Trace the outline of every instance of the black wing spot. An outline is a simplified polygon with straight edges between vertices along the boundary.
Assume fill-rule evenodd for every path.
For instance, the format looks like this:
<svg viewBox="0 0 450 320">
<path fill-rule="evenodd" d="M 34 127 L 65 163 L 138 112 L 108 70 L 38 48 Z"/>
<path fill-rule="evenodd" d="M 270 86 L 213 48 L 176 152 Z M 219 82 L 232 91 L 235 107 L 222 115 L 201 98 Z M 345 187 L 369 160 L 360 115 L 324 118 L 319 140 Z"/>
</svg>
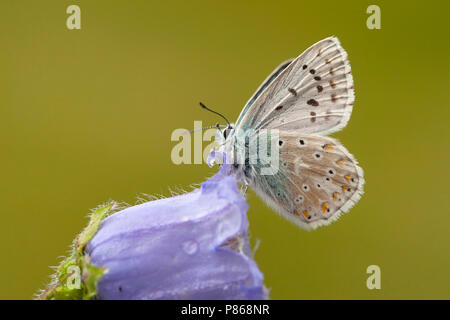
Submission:
<svg viewBox="0 0 450 320">
<path fill-rule="evenodd" d="M 307 101 L 307 104 L 313 106 L 319 106 L 319 104 L 315 99 L 311 99 Z"/>
</svg>

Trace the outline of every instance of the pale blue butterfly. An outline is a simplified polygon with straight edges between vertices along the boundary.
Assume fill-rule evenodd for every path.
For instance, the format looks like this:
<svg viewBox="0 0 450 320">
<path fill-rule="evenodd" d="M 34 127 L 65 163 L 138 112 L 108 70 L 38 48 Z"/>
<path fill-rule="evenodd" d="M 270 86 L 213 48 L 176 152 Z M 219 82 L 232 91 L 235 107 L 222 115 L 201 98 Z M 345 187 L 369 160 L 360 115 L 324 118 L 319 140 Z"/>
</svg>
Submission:
<svg viewBox="0 0 450 320">
<path fill-rule="evenodd" d="M 363 172 L 352 155 L 337 140 L 324 136 L 344 128 L 351 115 L 354 99 L 353 80 L 347 54 L 336 37 L 329 37 L 311 46 L 297 58 L 284 62 L 266 79 L 247 103 L 239 116 L 235 126 L 228 122 L 228 126 L 217 137 L 219 144 L 217 151 L 222 152 L 231 163 L 228 173 L 236 176 L 245 189 L 249 186 L 271 207 L 289 220 L 306 229 L 313 229 L 319 226 L 328 224 L 350 209 L 361 198 L 364 183 Z M 272 174 L 261 174 L 262 161 L 249 162 L 249 145 L 256 141 L 261 133 L 270 130 L 268 145 L 273 145 L 274 139 L 277 146 L 277 170 Z"/>
</svg>

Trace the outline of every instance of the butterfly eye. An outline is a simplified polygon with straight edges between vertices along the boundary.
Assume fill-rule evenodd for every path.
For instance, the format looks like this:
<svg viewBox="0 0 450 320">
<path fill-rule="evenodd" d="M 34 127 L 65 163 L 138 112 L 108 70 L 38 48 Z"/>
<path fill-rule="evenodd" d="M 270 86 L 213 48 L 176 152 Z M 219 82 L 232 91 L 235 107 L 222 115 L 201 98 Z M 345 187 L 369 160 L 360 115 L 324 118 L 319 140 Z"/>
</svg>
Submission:
<svg viewBox="0 0 450 320">
<path fill-rule="evenodd" d="M 281 140 L 279 140 L 279 146 L 281 147 L 282 146 L 284 142 Z"/>
<path fill-rule="evenodd" d="M 314 152 L 314 157 L 317 159 L 321 159 L 322 158 L 322 154 L 318 152 L 316 152 L 315 154 Z"/>
<path fill-rule="evenodd" d="M 223 136 L 225 140 L 230 134 L 233 129 L 233 127 L 229 126 L 224 130 L 223 131 Z"/>
<path fill-rule="evenodd" d="M 299 139 L 299 143 L 302 147 L 303 146 L 305 145 L 305 141 L 303 139 Z"/>
<path fill-rule="evenodd" d="M 310 189 L 308 185 L 305 184 L 304 183 L 303 188 L 305 191 L 309 191 L 309 189 Z"/>
<path fill-rule="evenodd" d="M 333 169 L 329 169 L 328 172 L 328 174 L 332 175 L 336 174 L 335 173 Z"/>
<path fill-rule="evenodd" d="M 296 203 L 302 203 L 304 201 L 304 197 L 302 196 L 298 196 L 295 200 Z"/>
</svg>

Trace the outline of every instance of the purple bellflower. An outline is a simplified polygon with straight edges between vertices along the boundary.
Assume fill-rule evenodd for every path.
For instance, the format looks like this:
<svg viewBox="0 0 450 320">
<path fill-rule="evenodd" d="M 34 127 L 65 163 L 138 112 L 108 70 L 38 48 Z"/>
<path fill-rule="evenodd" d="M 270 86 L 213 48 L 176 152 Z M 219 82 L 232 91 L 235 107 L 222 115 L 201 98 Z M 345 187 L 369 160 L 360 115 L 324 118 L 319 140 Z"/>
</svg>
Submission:
<svg viewBox="0 0 450 320">
<path fill-rule="evenodd" d="M 248 206 L 244 198 L 239 192 L 235 178 L 226 175 L 226 164 L 218 173 L 192 192 L 168 198 L 148 202 L 127 208 L 112 215 L 103 220 L 97 232 L 86 247 L 86 253 L 94 265 L 107 268 L 107 271 L 99 281 L 97 288 L 97 298 L 102 299 L 268 299 L 268 291 L 263 284 L 263 276 L 252 257 L 247 232 L 249 225 L 246 214 Z"/>
</svg>

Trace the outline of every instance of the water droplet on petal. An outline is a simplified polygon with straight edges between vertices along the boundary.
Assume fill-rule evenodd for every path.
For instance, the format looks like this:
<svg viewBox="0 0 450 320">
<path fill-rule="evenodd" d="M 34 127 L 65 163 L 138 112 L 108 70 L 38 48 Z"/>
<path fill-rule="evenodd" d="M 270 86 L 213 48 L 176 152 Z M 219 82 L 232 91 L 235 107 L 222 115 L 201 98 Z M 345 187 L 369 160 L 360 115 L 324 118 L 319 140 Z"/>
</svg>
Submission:
<svg viewBox="0 0 450 320">
<path fill-rule="evenodd" d="M 192 255 L 196 253 L 198 249 L 198 245 L 195 241 L 191 240 L 187 241 L 185 241 L 182 246 L 184 251 L 189 255 Z"/>
</svg>

